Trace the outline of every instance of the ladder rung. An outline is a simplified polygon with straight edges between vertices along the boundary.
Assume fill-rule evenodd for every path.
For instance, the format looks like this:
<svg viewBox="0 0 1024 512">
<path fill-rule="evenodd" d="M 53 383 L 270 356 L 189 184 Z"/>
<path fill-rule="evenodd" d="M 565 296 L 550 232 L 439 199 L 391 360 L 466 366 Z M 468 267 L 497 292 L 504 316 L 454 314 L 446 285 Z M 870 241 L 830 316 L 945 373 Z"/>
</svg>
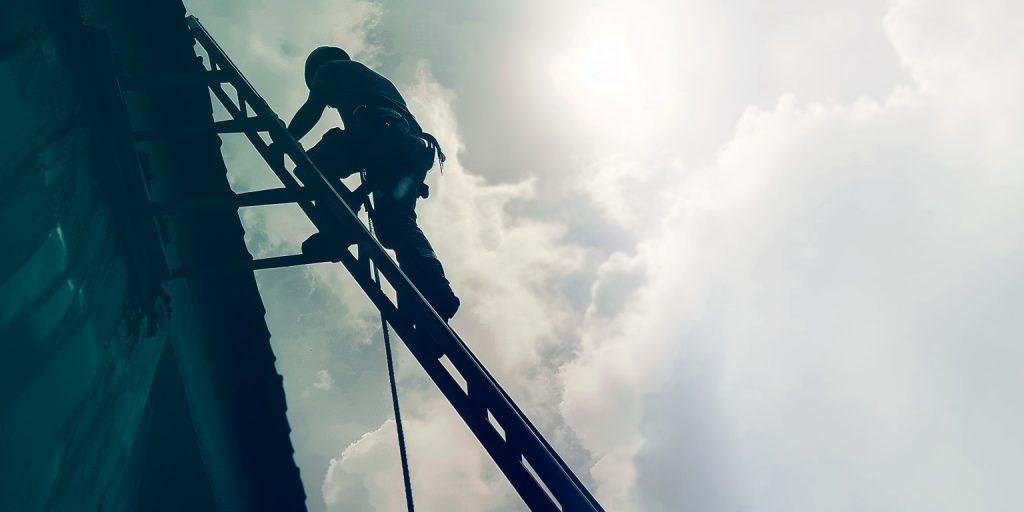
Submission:
<svg viewBox="0 0 1024 512">
<path fill-rule="evenodd" d="M 273 122 L 271 118 L 260 116 L 241 119 L 235 119 L 213 122 L 214 131 L 218 133 L 241 133 L 255 131 L 265 131 L 269 130 Z"/>
<path fill-rule="evenodd" d="M 289 267 L 329 262 L 333 261 L 322 256 L 315 255 L 299 254 L 280 256 L 251 260 L 244 260 L 236 262 L 220 262 L 211 265 L 187 267 L 182 267 L 170 270 L 167 279 L 170 280 L 197 276 L 221 272 L 227 270 L 243 268 L 249 271 Z"/>
<path fill-rule="evenodd" d="M 213 196 L 155 201 L 149 203 L 147 212 L 153 215 L 168 215 L 182 213 L 200 209 L 214 209 L 218 208 L 233 209 L 247 207 L 294 203 L 310 197 L 309 191 L 304 188 L 297 192 L 286 188 L 276 188 L 222 196 Z"/>
<path fill-rule="evenodd" d="M 215 70 L 196 73 L 184 73 L 160 75 L 138 78 L 123 77 L 119 81 L 122 91 L 133 91 L 180 87 L 191 85 L 206 85 L 230 82 L 230 74 L 222 70 Z"/>
<path fill-rule="evenodd" d="M 249 268 L 253 270 L 259 270 L 297 266 L 321 263 L 333 262 L 333 260 L 320 255 L 315 255 L 299 254 L 271 257 L 253 260 L 251 262 Z"/>
<path fill-rule="evenodd" d="M 161 129 L 140 130 L 134 133 L 134 141 L 141 142 L 171 138 L 177 136 L 197 135 L 204 134 L 240 133 L 269 130 L 273 123 L 272 119 L 265 117 L 251 117 L 243 119 L 234 119 L 214 122 L 210 125 L 194 129 L 177 129 L 173 130 Z"/>
</svg>

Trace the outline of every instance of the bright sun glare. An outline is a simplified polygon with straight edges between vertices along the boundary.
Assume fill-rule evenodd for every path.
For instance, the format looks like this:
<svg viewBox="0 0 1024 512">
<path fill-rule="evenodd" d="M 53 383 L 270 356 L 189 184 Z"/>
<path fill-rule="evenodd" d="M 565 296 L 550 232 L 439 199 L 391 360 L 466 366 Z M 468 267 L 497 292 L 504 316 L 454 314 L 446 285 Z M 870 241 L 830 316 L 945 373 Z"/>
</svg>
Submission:
<svg viewBox="0 0 1024 512">
<path fill-rule="evenodd" d="M 664 63 L 670 47 L 663 41 L 665 34 L 656 29 L 648 31 L 640 30 L 643 25 L 651 29 L 660 23 L 640 23 L 636 11 L 607 8 L 596 8 L 583 18 L 566 46 L 555 51 L 551 62 L 551 79 L 567 103 L 575 109 L 578 118 L 586 128 L 619 136 L 624 129 L 630 137 L 644 137 L 651 111 L 661 99 L 655 97 L 658 90 L 664 90 L 664 81 L 676 78 L 663 72 L 666 68 L 653 65 L 658 62 Z M 620 122 L 609 122 L 610 115 Z"/>
</svg>

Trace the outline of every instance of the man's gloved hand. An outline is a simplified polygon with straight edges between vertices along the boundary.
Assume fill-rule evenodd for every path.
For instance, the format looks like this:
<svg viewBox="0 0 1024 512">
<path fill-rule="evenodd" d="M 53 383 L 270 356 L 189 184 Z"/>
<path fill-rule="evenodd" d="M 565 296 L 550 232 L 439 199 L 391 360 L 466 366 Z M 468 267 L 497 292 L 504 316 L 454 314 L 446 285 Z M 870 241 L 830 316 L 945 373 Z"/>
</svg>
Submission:
<svg viewBox="0 0 1024 512">
<path fill-rule="evenodd" d="M 268 152 L 272 165 L 277 165 L 284 166 L 284 149 L 279 142 L 273 142 L 268 145 Z M 312 178 L 310 170 L 301 166 L 296 166 L 293 171 L 294 176 L 296 177 L 301 184 L 306 185 L 308 181 Z"/>
<path fill-rule="evenodd" d="M 344 187 L 340 187 L 341 196 L 343 200 L 353 212 L 358 214 L 361 209 L 366 205 L 366 196 L 354 192 L 348 191 Z"/>
<path fill-rule="evenodd" d="M 275 165 L 279 164 L 282 165 L 284 164 L 284 150 L 278 142 L 272 142 L 268 147 L 268 153 L 272 164 Z"/>
<path fill-rule="evenodd" d="M 301 166 L 296 166 L 294 170 L 294 174 L 301 184 L 307 187 L 313 178 L 311 170 L 307 167 Z"/>
</svg>

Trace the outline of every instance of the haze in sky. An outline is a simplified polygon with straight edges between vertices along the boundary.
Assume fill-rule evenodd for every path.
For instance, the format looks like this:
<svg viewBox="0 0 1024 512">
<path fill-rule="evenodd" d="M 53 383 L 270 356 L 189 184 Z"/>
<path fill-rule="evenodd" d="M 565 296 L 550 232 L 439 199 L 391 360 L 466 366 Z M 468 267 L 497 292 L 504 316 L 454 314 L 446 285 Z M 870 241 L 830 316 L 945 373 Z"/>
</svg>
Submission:
<svg viewBox="0 0 1024 512">
<path fill-rule="evenodd" d="M 188 1 L 189 5 L 281 116 L 288 120 L 306 96 L 301 71 L 307 52 L 334 43 L 395 81 L 424 127 L 439 138 L 450 157 L 444 172 L 429 175 L 432 196 L 417 209 L 464 305 L 452 324 L 609 510 L 789 511 L 1007 511 L 1024 509 L 1018 483 L 1024 453 L 1021 361 L 1024 356 L 1024 82 L 1024 4 L 1014 0 L 716 1 L 513 1 Z M 257 274 L 289 403 L 292 438 L 312 510 L 402 510 L 404 500 L 377 315 L 340 265 L 263 271 Z M 422 510 L 520 511 L 523 503 L 402 346 L 397 363 L 416 504 Z M 297 209 L 283 206 L 245 210 L 248 243 L 256 256 L 292 253 L 313 229 Z M 228 140 L 224 149 L 237 191 L 271 186 L 274 180 L 245 142 Z M 307 148 L 339 119 L 329 114 L 305 141 Z"/>
</svg>

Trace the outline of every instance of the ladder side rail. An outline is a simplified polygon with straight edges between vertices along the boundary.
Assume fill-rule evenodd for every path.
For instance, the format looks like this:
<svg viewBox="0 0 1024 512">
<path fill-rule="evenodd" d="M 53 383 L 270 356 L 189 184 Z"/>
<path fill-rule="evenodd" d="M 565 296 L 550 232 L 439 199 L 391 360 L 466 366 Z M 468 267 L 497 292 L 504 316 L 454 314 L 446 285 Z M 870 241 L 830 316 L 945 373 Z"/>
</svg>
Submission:
<svg viewBox="0 0 1024 512">
<path fill-rule="evenodd" d="M 417 334 L 408 318 L 398 310 L 391 300 L 376 284 L 369 273 L 364 274 L 356 257 L 346 253 L 340 262 L 351 270 L 353 276 L 390 325 L 409 348 L 414 357 L 473 433 L 531 510 L 555 511 L 559 508 L 521 464 L 519 453 L 512 450 L 494 427 L 487 421 L 486 417 L 475 414 L 477 410 L 470 397 L 440 361 L 420 352 L 418 348 L 404 340 L 416 339 Z"/>
<path fill-rule="evenodd" d="M 329 200 L 321 202 L 326 206 L 334 206 L 336 217 L 345 218 L 341 208 L 347 209 L 350 218 L 372 243 L 369 247 L 369 257 L 373 260 L 395 288 L 406 287 L 406 292 L 413 292 L 419 296 L 419 306 L 429 310 L 431 319 L 449 338 L 456 350 L 448 353 L 449 359 L 467 381 L 480 381 L 479 389 L 487 394 L 485 398 L 492 406 L 487 407 L 508 432 L 518 440 L 529 441 L 521 443 L 525 454 L 534 463 L 530 465 L 557 498 L 564 502 L 573 502 L 582 497 L 588 507 L 597 510 L 588 494 L 580 490 L 582 486 L 565 464 L 542 438 L 525 416 L 458 336 L 438 317 L 429 304 L 401 271 L 389 256 L 358 220 L 331 184 L 309 159 L 306 153 L 279 120 L 270 129 L 271 139 L 286 145 L 286 151 L 297 165 L 316 170 L 309 175 L 317 184 L 308 183 L 307 187 L 315 191 L 326 189 L 330 191 Z M 262 101 L 252 107 L 259 116 L 273 116 L 268 105 Z M 214 86 L 220 100 L 231 102 L 225 91 Z M 274 169 L 279 175 L 288 173 L 282 169 Z M 259 145 L 266 147 L 258 137 L 249 138 L 259 140 Z M 240 113 L 229 108 L 234 116 Z M 307 211 L 312 220 L 314 213 Z M 363 233 L 359 233 L 359 238 L 363 238 Z"/>
<path fill-rule="evenodd" d="M 352 228 L 348 226 L 344 226 L 346 219 L 359 226 L 365 234 L 365 239 L 374 240 L 363 225 L 322 174 L 313 165 L 314 175 L 323 181 L 312 186 L 302 186 L 290 172 L 285 168 L 283 159 L 271 153 L 271 149 L 257 133 L 249 131 L 243 133 L 286 188 L 299 196 L 296 203 L 316 227 L 326 233 L 337 233 L 339 229 Z M 231 98 L 220 84 L 213 84 L 209 87 L 231 116 L 237 117 L 242 115 L 240 108 L 232 102 Z M 333 207 L 334 217 L 325 217 L 322 210 L 313 205 L 313 200 Z M 284 131 L 294 143 L 298 144 L 275 115 L 270 128 Z M 342 213 L 347 211 L 350 216 L 346 218 Z M 270 109 L 264 102 L 263 107 Z"/>
<path fill-rule="evenodd" d="M 316 193 L 319 205 L 326 207 L 342 224 L 352 224 L 357 238 L 361 238 L 360 250 L 369 248 L 369 256 L 377 264 L 393 286 L 414 297 L 418 307 L 430 312 L 428 319 L 440 333 L 446 334 L 455 350 L 449 354 L 449 358 L 466 380 L 477 380 L 486 385 L 481 387 L 498 407 L 488 407 L 497 417 L 504 416 L 505 431 L 521 430 L 523 446 L 533 463 L 532 467 L 564 504 L 596 509 L 588 493 L 581 491 L 578 480 L 548 445 L 492 377 L 482 366 L 464 343 L 437 314 L 385 251 L 369 233 L 331 184 L 309 159 L 303 149 L 268 105 L 256 92 L 196 19 L 194 24 L 196 38 L 209 53 L 211 60 L 218 60 L 223 70 L 230 72 L 238 80 L 231 83 L 250 98 L 250 104 L 257 115 L 275 118 L 270 130 L 271 139 L 283 145 L 285 151 L 299 167 L 305 167 L 311 170 L 309 187 Z M 270 160 L 266 144 L 255 134 L 246 133 L 265 159 Z M 288 188 L 299 186 L 287 171 L 271 166 Z M 222 102 L 234 106 L 218 83 L 210 86 Z M 301 206 L 309 213 L 312 221 L 320 227 L 319 216 L 303 202 Z M 240 110 L 236 107 L 231 115 L 240 115 Z M 372 287 L 363 286 L 368 295 Z"/>
<path fill-rule="evenodd" d="M 285 145 L 285 151 L 299 165 L 315 170 L 310 176 L 312 182 L 304 184 L 315 192 L 329 191 L 325 198 L 318 201 L 332 211 L 336 218 L 349 220 L 357 226 L 357 238 L 369 239 L 371 244 L 360 243 L 360 251 L 369 248 L 369 257 L 377 264 L 396 290 L 401 288 L 418 296 L 418 307 L 429 310 L 428 321 L 432 321 L 457 349 L 449 354 L 449 358 L 467 381 L 482 381 L 481 390 L 487 394 L 488 401 L 496 405 L 488 407 L 510 435 L 521 440 L 525 455 L 534 462 L 531 466 L 548 488 L 562 503 L 585 502 L 578 505 L 590 509 L 594 508 L 577 486 L 575 480 L 566 473 L 565 468 L 539 439 L 535 430 L 525 423 L 521 412 L 511 406 L 507 397 L 490 375 L 483 371 L 478 361 L 464 344 L 436 314 L 430 305 L 369 233 L 330 183 L 309 159 L 297 142 L 279 120 L 270 130 L 272 139 Z M 274 159 L 265 143 L 255 134 L 245 133 L 268 162 Z M 275 164 L 271 167 L 288 188 L 299 186 L 290 173 Z M 305 202 L 299 202 L 307 214 L 319 228 L 327 230 L 316 210 Z M 226 107 L 235 107 L 225 91 L 217 85 L 210 87 Z M 270 109 L 264 102 L 252 106 L 259 115 L 270 115 L 266 112 L 259 113 L 263 108 Z M 237 108 L 231 110 L 231 115 L 241 115 Z M 469 421 L 473 415 L 463 415 L 464 420 Z M 364 290 L 368 293 L 372 286 L 364 285 Z M 404 343 L 409 337 L 401 336 Z M 351 226 L 345 226 L 347 232 Z"/>
<path fill-rule="evenodd" d="M 522 465 L 518 453 L 512 453 L 494 427 L 487 422 L 485 417 L 480 418 L 472 414 L 475 410 L 470 406 L 469 399 L 448 371 L 437 361 L 421 357 L 417 350 L 412 349 L 414 356 L 473 432 L 492 458 L 532 509 L 537 510 L 554 510 L 558 509 Z M 341 262 L 407 345 L 411 345 L 406 340 L 415 339 L 416 334 L 408 320 L 401 316 L 396 307 L 371 279 L 369 267 L 361 264 L 359 259 L 344 251 L 341 255 Z M 269 148 L 258 135 L 250 133 L 245 134 L 288 189 L 300 186 L 275 157 L 269 153 Z M 218 83 L 210 87 L 230 115 L 242 115 L 241 111 Z M 357 243 L 359 252 L 373 258 L 373 252 L 387 256 L 376 241 L 366 231 L 366 239 Z M 307 201 L 298 201 L 299 205 L 320 228 L 327 227 L 317 222 L 316 208 Z M 349 215 L 359 226 L 363 225 L 349 209 Z M 308 184 L 306 188 L 316 190 L 316 185 Z M 331 188 L 324 177 L 323 187 Z M 344 208 L 348 207 L 338 196 L 338 200 Z M 308 161 L 309 166 L 315 169 L 315 165 Z M 386 261 L 393 263 L 388 256 Z"/>
<path fill-rule="evenodd" d="M 241 73 L 222 49 L 194 16 L 188 16 L 188 23 L 196 39 L 206 50 L 212 62 L 221 66 L 220 70 L 230 74 L 232 84 L 241 95 L 245 96 L 257 117 L 271 119 L 269 131 L 272 140 L 283 145 L 284 151 L 298 167 L 304 167 L 311 170 L 309 177 L 316 183 L 305 184 L 330 211 L 342 222 L 354 224 L 355 232 L 357 238 L 371 241 L 370 256 L 393 286 L 406 288 L 403 292 L 411 292 L 419 304 L 427 309 L 452 340 L 457 340 L 446 323 L 441 320 L 429 303 L 374 238 L 339 194 L 333 185 L 309 158 L 301 144 L 292 136 L 278 116 Z M 219 84 L 211 84 L 210 88 L 233 117 L 242 116 L 241 111 Z M 266 144 L 256 135 L 246 132 L 245 134 L 268 163 L 272 162 L 274 158 L 268 154 Z M 298 185 L 290 173 L 272 164 L 272 168 L 288 189 Z M 315 214 L 307 213 L 316 224 Z M 337 184 L 349 191 L 345 184 Z"/>
<path fill-rule="evenodd" d="M 510 444 L 514 444 L 522 453 L 538 477 L 561 503 L 572 506 L 568 510 L 602 510 L 580 489 L 584 487 L 574 477 L 572 472 L 544 439 L 515 403 L 496 382 L 470 350 L 448 353 L 453 365 L 466 379 L 469 386 L 474 388 L 475 398 L 489 410 L 506 432 Z M 478 374 L 466 371 L 467 367 L 477 370 Z"/>
<path fill-rule="evenodd" d="M 575 473 L 553 448 L 524 412 L 520 409 L 516 403 L 497 382 L 483 364 L 479 361 L 474 353 L 470 350 L 469 354 L 477 363 L 482 370 L 490 379 L 496 383 L 496 388 L 543 445 L 556 461 L 562 469 L 572 480 L 575 485 L 577 490 L 581 492 L 594 510 L 600 511 L 604 510 L 596 499 L 589 491 L 585 485 L 580 481 Z M 460 342 L 464 343 L 459 336 Z M 458 333 L 453 333 L 458 337 Z"/>
<path fill-rule="evenodd" d="M 220 69 L 213 69 L 209 71 L 228 73 L 229 80 L 236 89 L 240 100 L 244 95 L 246 100 L 257 114 L 258 109 L 274 117 L 278 117 L 276 113 L 255 89 L 245 76 L 240 71 L 227 54 L 213 38 L 195 16 L 187 16 L 186 22 L 194 37 L 207 52 L 211 60 L 211 68 L 214 63 L 219 65 Z"/>
<path fill-rule="evenodd" d="M 313 180 L 319 183 L 306 185 L 314 190 L 326 188 L 335 195 L 320 203 L 333 209 L 337 217 L 346 218 L 341 209 L 347 210 L 348 218 L 358 226 L 358 238 L 368 237 L 372 243 L 368 247 L 369 258 L 379 265 L 381 271 L 396 290 L 416 295 L 417 308 L 429 310 L 428 321 L 433 323 L 432 330 L 446 337 L 449 346 L 455 348 L 446 351 L 449 359 L 467 381 L 477 384 L 495 417 L 510 434 L 521 440 L 524 453 L 532 462 L 531 466 L 553 494 L 564 504 L 575 503 L 582 509 L 597 509 L 579 488 L 578 480 L 572 477 L 563 462 L 556 458 L 549 446 L 541 440 L 535 428 L 528 424 L 520 409 L 514 406 L 509 396 L 483 367 L 465 344 L 436 313 L 430 305 L 374 238 L 369 234 L 323 175 L 318 171 L 311 174 Z M 277 141 L 284 137 L 284 143 L 292 143 L 296 146 L 289 155 L 300 166 L 317 169 L 283 126 L 271 129 L 271 137 Z"/>
<path fill-rule="evenodd" d="M 319 217 L 315 212 L 315 208 L 312 201 L 316 194 L 317 190 L 304 188 L 284 167 L 283 162 L 275 162 L 275 155 L 270 154 L 270 148 L 256 132 L 249 131 L 243 133 L 285 187 L 298 196 L 296 202 L 310 218 Z M 223 105 L 230 115 L 237 117 L 241 115 L 240 108 L 231 101 L 230 97 L 220 84 L 213 84 L 209 88 Z M 305 189 L 312 191 L 314 196 L 302 193 Z"/>
<path fill-rule="evenodd" d="M 349 217 L 360 229 L 359 238 L 368 237 L 371 245 L 360 244 L 360 252 L 368 248 L 369 258 L 377 264 L 396 290 L 404 288 L 403 293 L 413 292 L 418 298 L 418 307 L 431 311 L 428 320 L 433 322 L 435 331 L 439 330 L 456 349 L 448 352 L 449 359 L 467 381 L 479 385 L 479 389 L 487 395 L 488 407 L 509 434 L 517 439 L 530 440 L 521 444 L 527 456 L 534 463 L 530 465 L 549 489 L 563 503 L 583 502 L 578 504 L 585 509 L 601 510 L 594 506 L 589 496 L 580 490 L 581 485 L 564 463 L 557 456 L 503 389 L 483 367 L 465 344 L 436 313 L 376 240 L 369 234 L 319 170 L 311 174 L 313 179 L 322 183 L 305 185 L 314 190 L 326 188 L 335 195 L 328 201 L 321 202 L 326 206 L 334 205 L 335 215 L 344 218 L 341 208 L 347 209 Z M 298 144 L 282 125 L 278 134 L 275 128 L 271 130 L 271 138 L 285 137 L 285 142 Z M 303 151 L 289 155 L 301 165 L 316 169 Z M 473 416 L 463 413 L 463 418 L 468 422 Z M 363 288 L 368 294 L 372 287 L 368 285 Z M 410 339 L 407 334 L 400 337 L 404 340 Z M 345 226 L 346 231 L 352 228 Z"/>
<path fill-rule="evenodd" d="M 534 463 L 530 465 L 552 493 L 563 503 L 584 501 L 587 508 L 594 508 L 586 497 L 577 487 L 575 480 L 566 473 L 565 468 L 539 439 L 535 430 L 525 423 L 522 413 L 508 403 L 507 394 L 496 389 L 498 385 L 488 374 L 484 373 L 475 357 L 470 356 L 469 349 L 464 344 L 436 314 L 430 305 L 369 233 L 333 187 L 316 167 L 279 120 L 270 130 L 272 139 L 285 145 L 285 150 L 298 165 L 317 170 L 309 175 L 314 183 L 306 183 L 307 187 L 317 191 L 328 190 L 327 200 L 320 203 L 332 209 L 336 217 L 345 219 L 345 212 L 358 227 L 358 238 L 368 237 L 373 243 L 369 247 L 370 258 L 374 261 L 396 289 L 402 287 L 418 296 L 419 307 L 429 310 L 433 319 L 458 349 L 449 354 L 449 358 L 467 381 L 482 381 L 481 390 L 489 390 L 487 398 L 498 405 L 488 407 L 509 433 L 517 439 L 533 441 L 521 443 L 525 454 Z M 211 86 L 221 101 L 233 106 L 223 89 Z M 285 181 L 295 183 L 290 174 L 274 165 L 276 174 Z M 252 106 L 258 115 L 272 115 L 268 112 L 257 112 L 269 107 L 263 101 Z M 318 227 L 322 227 L 314 210 L 303 208 Z M 259 149 L 267 147 L 258 136 L 250 135 L 250 139 Z M 468 421 L 474 416 L 464 414 L 464 420 Z M 241 114 L 236 109 L 232 114 Z M 265 155 L 271 161 L 273 156 Z M 403 342 L 409 338 L 402 336 Z M 364 285 L 364 291 L 369 291 Z"/>
<path fill-rule="evenodd" d="M 309 158 L 301 144 L 294 138 L 277 115 L 257 92 L 195 17 L 191 16 L 187 20 L 195 38 L 206 49 L 211 60 L 221 66 L 220 70 L 230 74 L 232 84 L 240 94 L 246 97 L 257 117 L 272 119 L 268 130 L 273 141 L 283 145 L 284 151 L 298 167 L 303 167 L 311 170 L 309 177 L 313 183 L 305 184 L 322 204 L 344 223 L 355 224 L 344 228 L 355 228 L 356 237 L 370 242 L 370 258 L 379 265 L 381 271 L 396 290 L 400 286 L 417 299 L 418 305 L 426 308 L 452 340 L 457 340 L 446 323 L 441 320 L 429 303 L 368 231 L 334 187 L 339 186 L 352 193 L 344 184 L 333 185 Z M 269 155 L 266 144 L 256 134 L 244 133 L 288 188 L 300 187 L 292 176 L 284 169 L 277 166 L 273 155 Z M 210 88 L 232 116 L 237 118 L 242 115 L 240 107 L 235 104 L 219 84 L 210 84 Z M 318 227 L 316 220 L 319 216 L 300 204 Z"/>
</svg>

